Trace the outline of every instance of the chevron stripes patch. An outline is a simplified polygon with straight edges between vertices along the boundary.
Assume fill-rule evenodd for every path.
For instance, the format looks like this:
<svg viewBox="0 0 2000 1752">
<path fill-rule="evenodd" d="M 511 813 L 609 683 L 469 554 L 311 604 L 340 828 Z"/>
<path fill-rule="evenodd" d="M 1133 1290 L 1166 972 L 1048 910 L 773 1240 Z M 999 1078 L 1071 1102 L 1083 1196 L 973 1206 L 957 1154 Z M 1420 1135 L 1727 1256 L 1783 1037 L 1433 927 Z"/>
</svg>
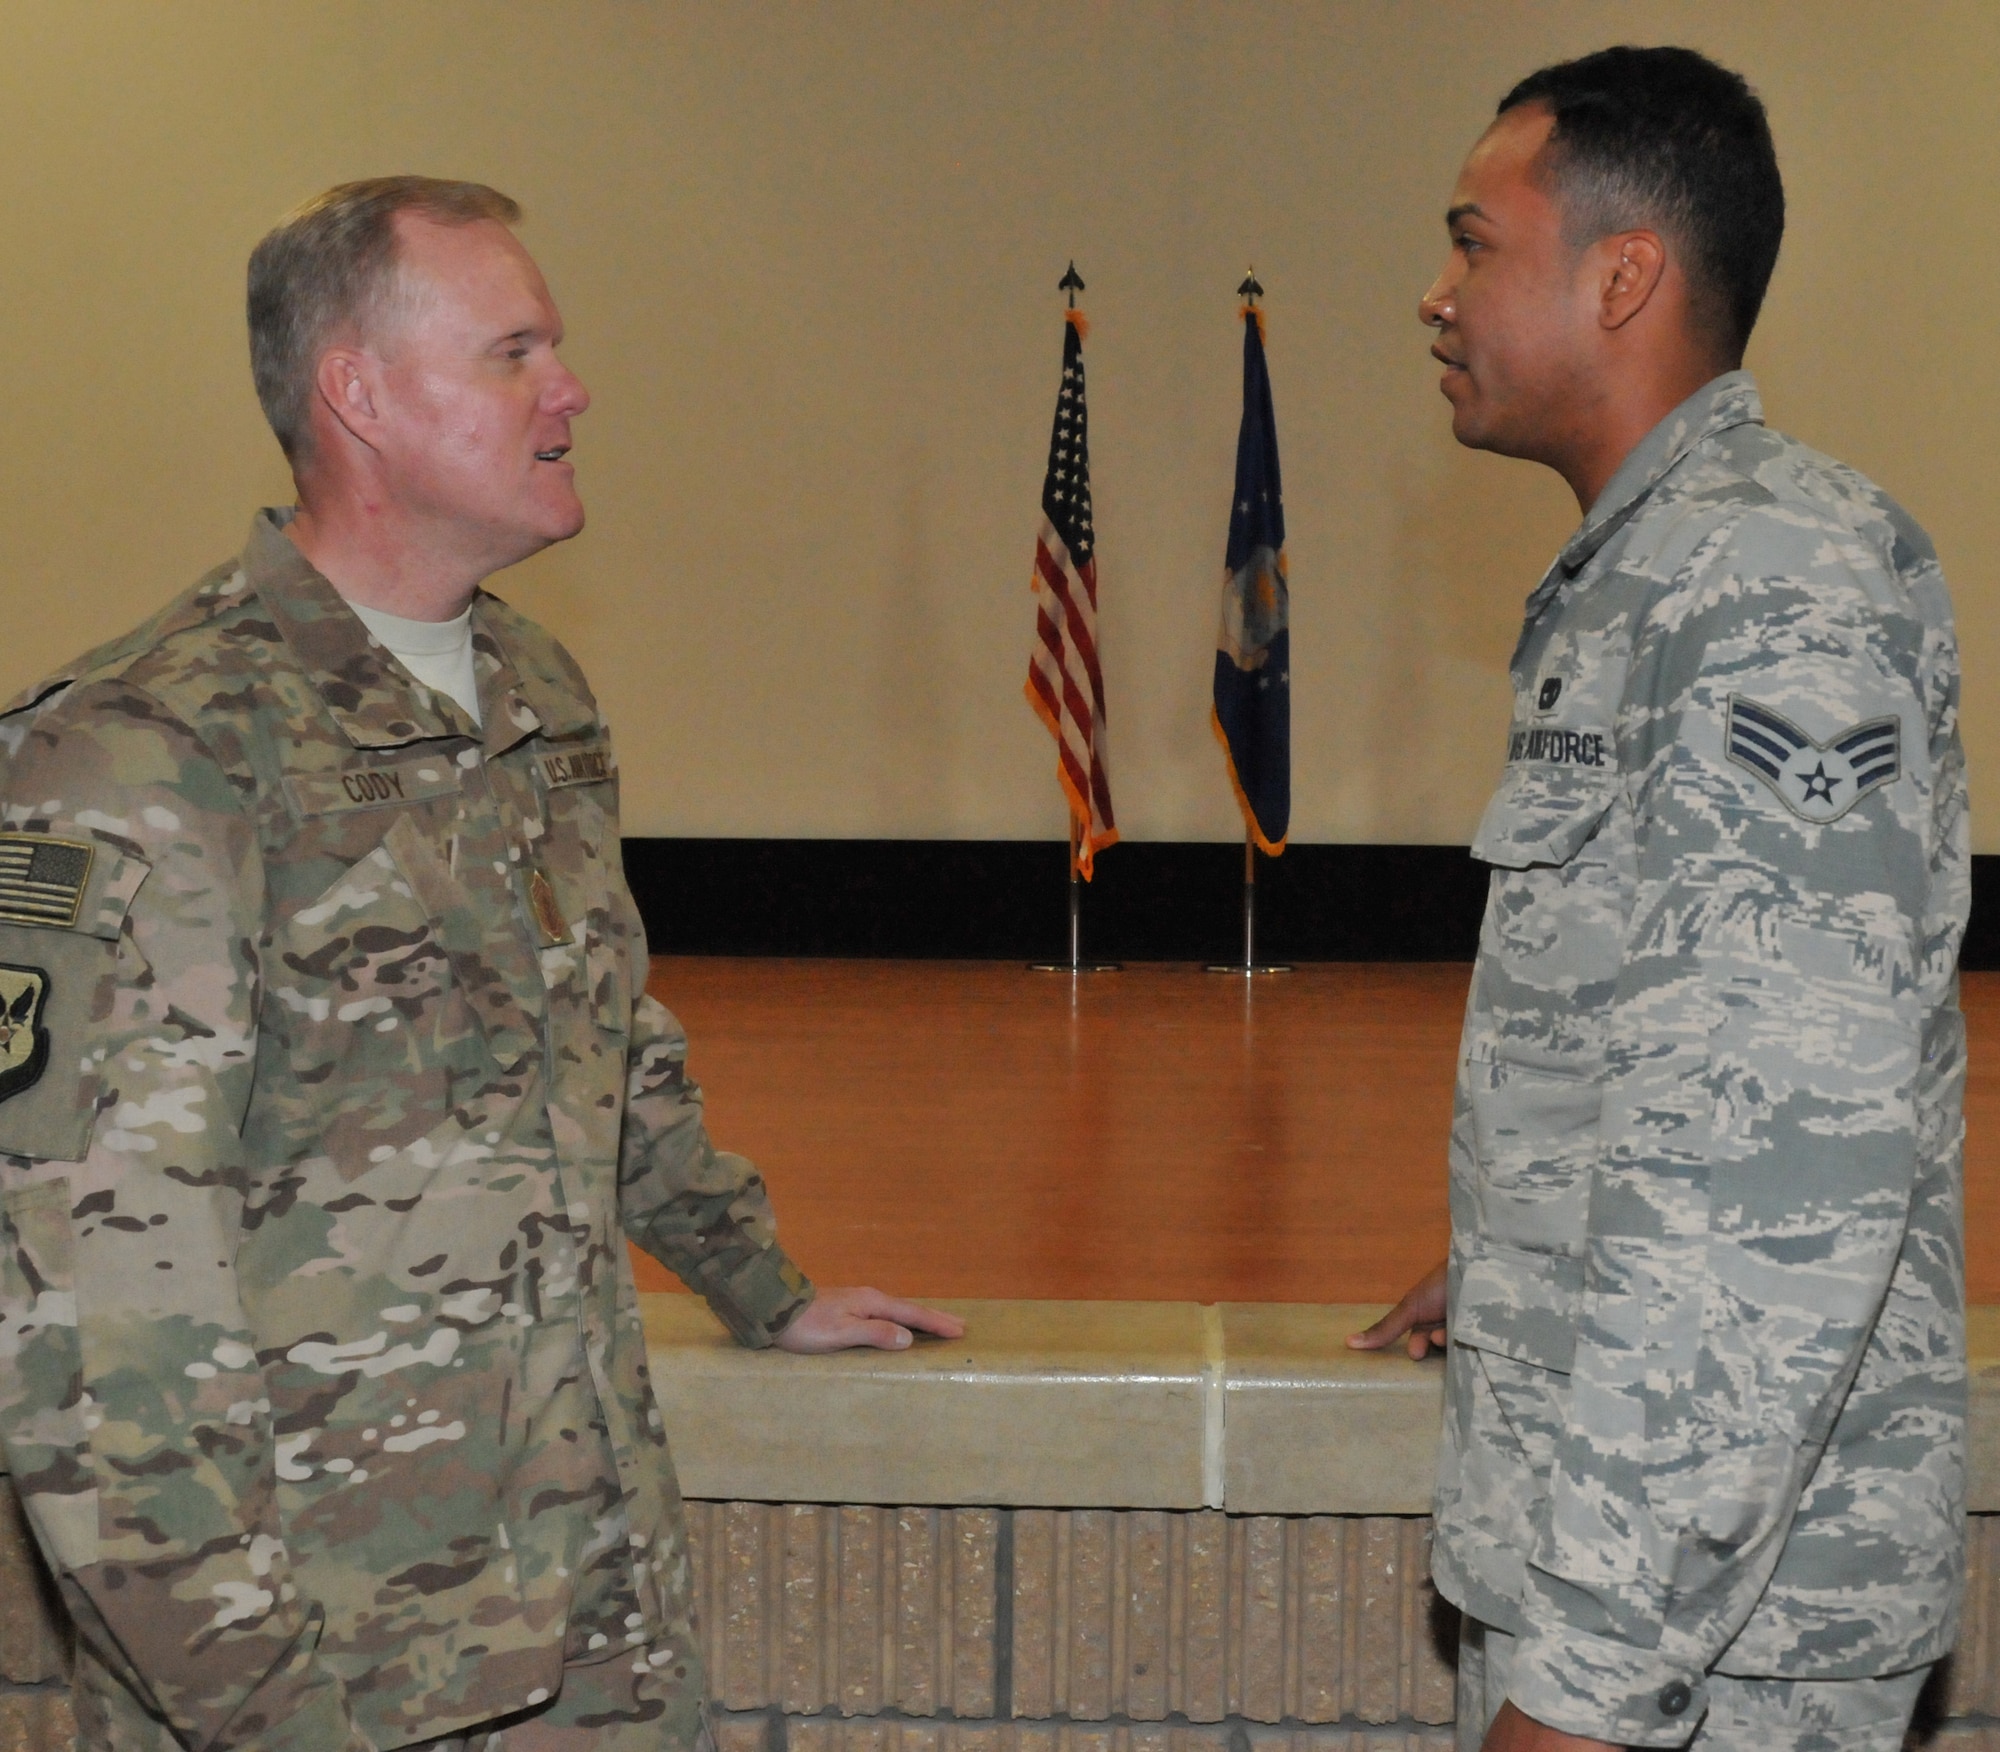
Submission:
<svg viewBox="0 0 2000 1752">
<path fill-rule="evenodd" d="M 1816 741 L 1776 710 L 1734 694 L 1728 701 L 1726 749 L 1728 759 L 1764 782 L 1796 816 L 1821 826 L 1839 819 L 1868 794 L 1900 776 L 1900 720 L 1891 715 L 1848 727 L 1825 742 Z"/>
</svg>

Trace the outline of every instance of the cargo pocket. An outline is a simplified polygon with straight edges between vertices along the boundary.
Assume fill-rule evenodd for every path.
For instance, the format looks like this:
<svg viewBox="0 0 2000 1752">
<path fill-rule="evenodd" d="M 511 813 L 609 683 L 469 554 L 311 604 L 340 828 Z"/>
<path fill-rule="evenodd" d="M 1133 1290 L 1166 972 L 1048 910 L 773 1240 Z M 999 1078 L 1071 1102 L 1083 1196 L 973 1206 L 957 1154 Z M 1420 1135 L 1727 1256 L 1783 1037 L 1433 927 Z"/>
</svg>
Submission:
<svg viewBox="0 0 2000 1752">
<path fill-rule="evenodd" d="M 77 1317 L 69 1180 L 65 1177 L 0 1194 L 0 1435 L 16 1489 L 45 1549 L 60 1568 L 75 1571 L 96 1563 L 98 1555 L 98 1496 L 84 1417 L 83 1359 Z"/>
<path fill-rule="evenodd" d="M 1572 1368 L 1575 1346 L 1575 1325 L 1583 1289 L 1583 1260 L 1578 1256 L 1532 1252 L 1476 1236 L 1463 1258 L 1449 1332 L 1454 1342 L 1567 1375 Z"/>
<path fill-rule="evenodd" d="M 1595 1076 L 1560 1074 L 1503 1058 L 1469 1057 L 1463 1071 L 1471 1114 L 1479 1233 L 1503 1246 L 1534 1252 L 1580 1254 L 1585 1236 L 1590 1185 L 1600 1149 L 1603 1086 Z"/>
</svg>

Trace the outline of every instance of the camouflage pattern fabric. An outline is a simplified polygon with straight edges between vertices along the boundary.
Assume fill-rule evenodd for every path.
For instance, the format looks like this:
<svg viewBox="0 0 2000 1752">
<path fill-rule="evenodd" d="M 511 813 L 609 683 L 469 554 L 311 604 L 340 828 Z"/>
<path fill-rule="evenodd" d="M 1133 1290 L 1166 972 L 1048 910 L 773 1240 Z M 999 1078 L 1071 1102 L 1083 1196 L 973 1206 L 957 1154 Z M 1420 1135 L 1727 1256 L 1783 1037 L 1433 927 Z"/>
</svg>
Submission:
<svg viewBox="0 0 2000 1752">
<path fill-rule="evenodd" d="M 620 866 L 615 752 L 581 675 L 554 641 L 487 594 L 473 610 L 484 731 L 398 668 L 265 512 L 243 552 L 136 632 L 34 691 L 0 720 L 0 966 L 26 970 L 0 989 L 35 1048 L 0 1047 L 0 1446 L 93 1662 L 188 1746 L 325 1749 L 406 1746 L 546 1704 L 580 1664 L 658 1659 L 665 1689 L 698 1700 L 683 1519 L 644 1352 L 626 1236 L 682 1274 L 744 1343 L 769 1343 L 812 1293 L 779 1246 L 763 1186 L 749 1164 L 710 1147 L 678 1024 L 643 991 L 646 945 Z"/>
<path fill-rule="evenodd" d="M 1968 827 L 1951 610 L 1931 546 L 1912 520 L 1863 477 L 1765 428 L 1752 380 L 1732 372 L 1691 397 L 1635 449 L 1533 596 L 1512 666 L 1515 700 L 1505 773 L 1473 848 L 1494 869 L 1464 1033 L 1451 1151 L 1450 1345 L 1433 1564 L 1441 1591 L 1478 1619 L 1520 1639 L 1509 1695 L 1540 1722 L 1625 1745 L 1679 1745 L 1713 1704 L 1714 1674 L 1816 1681 L 1879 1676 L 1936 1661 L 1954 1642 L 1963 1560 L 1965 1373 L 1961 1193 L 1964 1039 L 1955 968 L 1968 905 Z"/>
<path fill-rule="evenodd" d="M 1881 1677 L 1827 1681 L 1739 1678 L 1717 1673 L 1710 1679 L 1707 1711 L 1689 1744 L 1690 1752 L 1903 1752 L 1907 1730 L 1931 1667 Z M 1462 1622 L 1456 1676 L 1455 1744 L 1458 1752 L 1479 1752 L 1488 1728 L 1507 1696 L 1518 1645 L 1516 1637 L 1468 1619 Z"/>
<path fill-rule="evenodd" d="M 688 1665 L 693 1646 L 670 1637 L 666 1643 L 633 1652 L 634 1656 L 565 1667 L 554 1698 L 464 1732 L 421 1742 L 412 1752 L 665 1752 L 715 1752 L 698 1683 L 699 1659 Z M 183 1752 L 183 1742 L 86 1648 L 80 1648 L 72 1688 L 80 1745 L 96 1752 Z"/>
</svg>

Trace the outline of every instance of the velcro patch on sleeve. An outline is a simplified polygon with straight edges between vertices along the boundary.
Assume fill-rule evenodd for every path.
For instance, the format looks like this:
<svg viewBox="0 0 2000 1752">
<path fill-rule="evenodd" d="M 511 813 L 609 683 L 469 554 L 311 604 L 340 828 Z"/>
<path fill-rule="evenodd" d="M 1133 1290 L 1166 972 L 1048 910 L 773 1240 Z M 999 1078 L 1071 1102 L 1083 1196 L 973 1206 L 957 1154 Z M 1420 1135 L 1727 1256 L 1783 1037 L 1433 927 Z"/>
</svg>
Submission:
<svg viewBox="0 0 2000 1752">
<path fill-rule="evenodd" d="M 45 1022 L 50 979 L 46 969 L 0 963 L 0 1103 L 34 1085 L 48 1066 L 50 1038 Z"/>
<path fill-rule="evenodd" d="M 1889 715 L 1847 727 L 1821 743 L 1775 710 L 1738 694 L 1729 696 L 1725 746 L 1729 761 L 1759 778 L 1793 814 L 1810 823 L 1823 826 L 1841 818 L 1866 796 L 1901 775 L 1900 719 Z"/>
<path fill-rule="evenodd" d="M 65 929 L 76 925 L 96 850 L 90 844 L 34 834 L 0 833 L 0 922 Z"/>
<path fill-rule="evenodd" d="M 585 746 L 543 753 L 537 758 L 544 786 L 549 789 L 604 782 L 612 777 L 616 769 L 610 744 L 602 742 Z"/>
</svg>

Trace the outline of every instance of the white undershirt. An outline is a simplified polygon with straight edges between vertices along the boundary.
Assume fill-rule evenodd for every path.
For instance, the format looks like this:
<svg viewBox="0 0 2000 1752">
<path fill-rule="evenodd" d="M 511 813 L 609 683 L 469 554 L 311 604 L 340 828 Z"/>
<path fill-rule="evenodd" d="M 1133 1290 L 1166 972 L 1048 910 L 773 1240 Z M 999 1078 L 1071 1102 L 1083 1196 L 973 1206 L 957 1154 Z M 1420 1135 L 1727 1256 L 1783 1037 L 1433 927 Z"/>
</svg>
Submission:
<svg viewBox="0 0 2000 1752">
<path fill-rule="evenodd" d="M 376 641 L 385 646 L 414 677 L 428 687 L 449 697 L 479 725 L 481 718 L 473 656 L 470 608 L 454 619 L 441 622 L 409 620 L 352 602 L 348 603 Z"/>
</svg>

